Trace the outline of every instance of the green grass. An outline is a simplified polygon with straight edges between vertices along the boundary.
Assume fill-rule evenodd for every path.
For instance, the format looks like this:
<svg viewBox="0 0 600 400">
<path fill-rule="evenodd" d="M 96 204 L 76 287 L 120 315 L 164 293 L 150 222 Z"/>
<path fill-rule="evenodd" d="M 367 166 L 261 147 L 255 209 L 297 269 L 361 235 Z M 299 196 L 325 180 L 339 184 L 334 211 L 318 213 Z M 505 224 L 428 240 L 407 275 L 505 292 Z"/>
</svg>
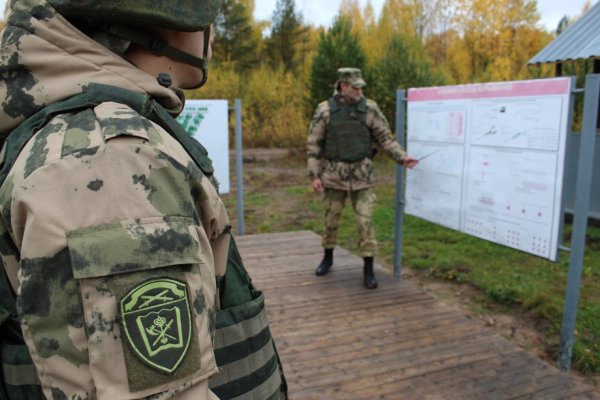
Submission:
<svg viewBox="0 0 600 400">
<path fill-rule="evenodd" d="M 507 312 L 525 312 L 537 321 L 537 328 L 543 330 L 549 340 L 548 347 L 552 357 L 557 358 L 569 259 L 568 253 L 562 253 L 557 263 L 464 234 L 405 214 L 403 229 L 402 264 L 423 277 L 469 285 L 479 290 L 479 306 Z M 248 191 L 245 200 L 247 234 L 307 229 L 320 233 L 323 227 L 323 213 L 320 197 L 310 191 L 308 179 L 304 178 L 284 187 Z M 588 227 L 587 244 L 573 355 L 573 368 L 587 374 L 600 374 L 600 257 L 600 224 L 596 223 Z M 377 202 L 374 218 L 379 246 L 378 256 L 388 264 L 393 266 L 394 242 L 395 204 L 394 184 L 387 183 L 376 186 Z M 338 233 L 339 245 L 355 252 L 357 248 L 357 228 L 351 206 L 347 203 Z M 379 175 L 394 176 L 394 164 L 379 156 L 376 169 Z M 249 186 L 260 186 L 260 180 L 270 178 L 254 172 L 248 183 Z M 569 246 L 571 227 L 567 224 L 565 228 L 565 245 Z M 227 209 L 235 211 L 234 198 L 226 198 Z M 305 168 L 300 160 L 297 168 Z"/>
</svg>

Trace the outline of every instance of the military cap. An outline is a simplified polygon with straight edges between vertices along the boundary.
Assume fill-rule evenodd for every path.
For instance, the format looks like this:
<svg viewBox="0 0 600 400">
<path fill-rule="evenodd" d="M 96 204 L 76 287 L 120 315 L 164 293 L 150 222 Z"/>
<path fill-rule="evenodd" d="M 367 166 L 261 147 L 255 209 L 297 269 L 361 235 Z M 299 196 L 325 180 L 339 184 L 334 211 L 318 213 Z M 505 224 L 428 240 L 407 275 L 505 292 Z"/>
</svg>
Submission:
<svg viewBox="0 0 600 400">
<path fill-rule="evenodd" d="M 360 88 L 367 85 L 363 79 L 361 73 L 361 69 L 355 68 L 343 67 L 345 68 L 339 68 L 337 71 L 339 75 L 339 81 L 351 84 L 353 87 Z"/>
</svg>

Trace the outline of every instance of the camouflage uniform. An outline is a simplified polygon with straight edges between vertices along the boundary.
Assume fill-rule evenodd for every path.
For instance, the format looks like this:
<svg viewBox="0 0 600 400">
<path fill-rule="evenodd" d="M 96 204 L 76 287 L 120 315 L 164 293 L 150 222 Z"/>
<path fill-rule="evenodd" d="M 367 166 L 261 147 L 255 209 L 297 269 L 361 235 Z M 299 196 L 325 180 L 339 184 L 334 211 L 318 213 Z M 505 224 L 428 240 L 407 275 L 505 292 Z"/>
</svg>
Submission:
<svg viewBox="0 0 600 400">
<path fill-rule="evenodd" d="M 162 128 L 121 103 L 107 102 L 92 108 L 53 117 L 24 147 L 0 190 L 0 253 L 7 276 L 17 296 L 18 318 L 46 397 L 60 399 L 136 399 L 140 398 L 217 399 L 208 388 L 208 378 L 217 372 L 212 345 L 214 314 L 218 306 L 216 281 L 224 274 L 230 237 L 230 221 L 213 184 L 208 180 L 179 143 Z M 0 56 L 0 136 L 3 140 L 17 125 L 43 107 L 81 92 L 84 85 L 94 81 L 150 95 L 175 115 L 184 106 L 177 93 L 80 32 L 42 0 L 14 0 L 6 29 L 2 32 Z M 148 304 L 184 291 L 179 301 L 187 304 L 172 305 L 171 312 L 189 312 L 188 343 L 185 358 L 168 361 L 177 369 L 163 373 L 147 366 L 150 361 L 137 358 L 123 332 L 128 321 L 120 311 L 132 305 L 122 299 L 146 298 Z M 148 337 L 168 343 L 168 319 L 157 313 L 153 324 L 145 325 Z M 162 291 L 140 291 L 151 285 Z M 166 361 L 156 361 L 164 367 Z"/>
<path fill-rule="evenodd" d="M 325 189 L 324 199 L 325 209 L 325 229 L 322 239 L 323 248 L 334 248 L 337 242 L 337 230 L 341 214 L 346 198 L 350 197 L 357 219 L 359 230 L 359 254 L 363 257 L 373 257 L 376 250 L 376 241 L 372 218 L 374 208 L 375 194 L 372 188 L 376 183 L 373 168 L 373 159 L 368 157 L 354 162 L 348 162 L 324 159 L 323 152 L 330 116 L 330 106 L 328 100 L 319 104 L 310 124 L 307 145 L 307 168 L 310 179 L 320 178 Z M 370 99 L 366 99 L 366 124 L 371 133 L 373 147 L 380 149 L 396 162 L 401 164 L 406 155 L 404 149 L 392 137 L 388 122 L 376 103 Z M 338 102 L 346 102 L 345 98 L 336 93 L 333 98 Z"/>
</svg>

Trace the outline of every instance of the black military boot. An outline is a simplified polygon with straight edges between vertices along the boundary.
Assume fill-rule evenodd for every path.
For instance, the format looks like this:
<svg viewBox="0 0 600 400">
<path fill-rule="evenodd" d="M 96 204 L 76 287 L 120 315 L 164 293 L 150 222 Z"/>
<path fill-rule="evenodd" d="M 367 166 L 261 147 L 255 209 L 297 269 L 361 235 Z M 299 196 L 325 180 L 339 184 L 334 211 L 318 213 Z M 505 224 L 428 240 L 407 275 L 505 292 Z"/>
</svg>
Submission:
<svg viewBox="0 0 600 400">
<path fill-rule="evenodd" d="M 364 257 L 364 286 L 368 289 L 374 289 L 378 287 L 378 283 L 375 277 L 373 269 L 373 257 Z"/>
<path fill-rule="evenodd" d="M 317 276 L 323 276 L 327 274 L 330 268 L 333 264 L 333 248 L 325 248 L 324 251 L 324 257 L 323 259 L 317 268 L 315 272 Z"/>
</svg>

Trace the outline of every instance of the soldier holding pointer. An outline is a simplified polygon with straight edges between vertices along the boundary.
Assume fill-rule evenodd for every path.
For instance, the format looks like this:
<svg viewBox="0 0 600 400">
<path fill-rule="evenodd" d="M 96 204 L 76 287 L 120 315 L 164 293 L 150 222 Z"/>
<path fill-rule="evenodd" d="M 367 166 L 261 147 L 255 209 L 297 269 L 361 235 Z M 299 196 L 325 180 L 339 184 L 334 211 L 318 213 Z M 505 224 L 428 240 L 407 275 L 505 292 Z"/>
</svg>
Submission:
<svg viewBox="0 0 600 400">
<path fill-rule="evenodd" d="M 339 77 L 336 83 L 334 96 L 319 104 L 310 124 L 307 145 L 307 164 L 308 174 L 312 182 L 312 188 L 317 192 L 324 192 L 323 199 L 325 210 L 325 230 L 322 236 L 322 245 L 324 249 L 324 257 L 316 270 L 316 276 L 322 276 L 328 273 L 333 263 L 333 251 L 337 241 L 337 231 L 342 211 L 348 197 L 356 215 L 359 231 L 359 255 L 364 258 L 363 277 L 364 286 L 369 289 L 376 289 L 378 284 L 373 271 L 373 258 L 376 252 L 377 243 L 372 218 L 376 198 L 373 188 L 376 182 L 373 172 L 373 160 L 376 146 L 384 151 L 390 158 L 408 168 L 412 168 L 418 164 L 418 160 L 407 155 L 403 148 L 392 137 L 388 122 L 375 102 L 363 96 L 362 89 L 366 84 L 358 68 L 339 68 Z"/>
</svg>

